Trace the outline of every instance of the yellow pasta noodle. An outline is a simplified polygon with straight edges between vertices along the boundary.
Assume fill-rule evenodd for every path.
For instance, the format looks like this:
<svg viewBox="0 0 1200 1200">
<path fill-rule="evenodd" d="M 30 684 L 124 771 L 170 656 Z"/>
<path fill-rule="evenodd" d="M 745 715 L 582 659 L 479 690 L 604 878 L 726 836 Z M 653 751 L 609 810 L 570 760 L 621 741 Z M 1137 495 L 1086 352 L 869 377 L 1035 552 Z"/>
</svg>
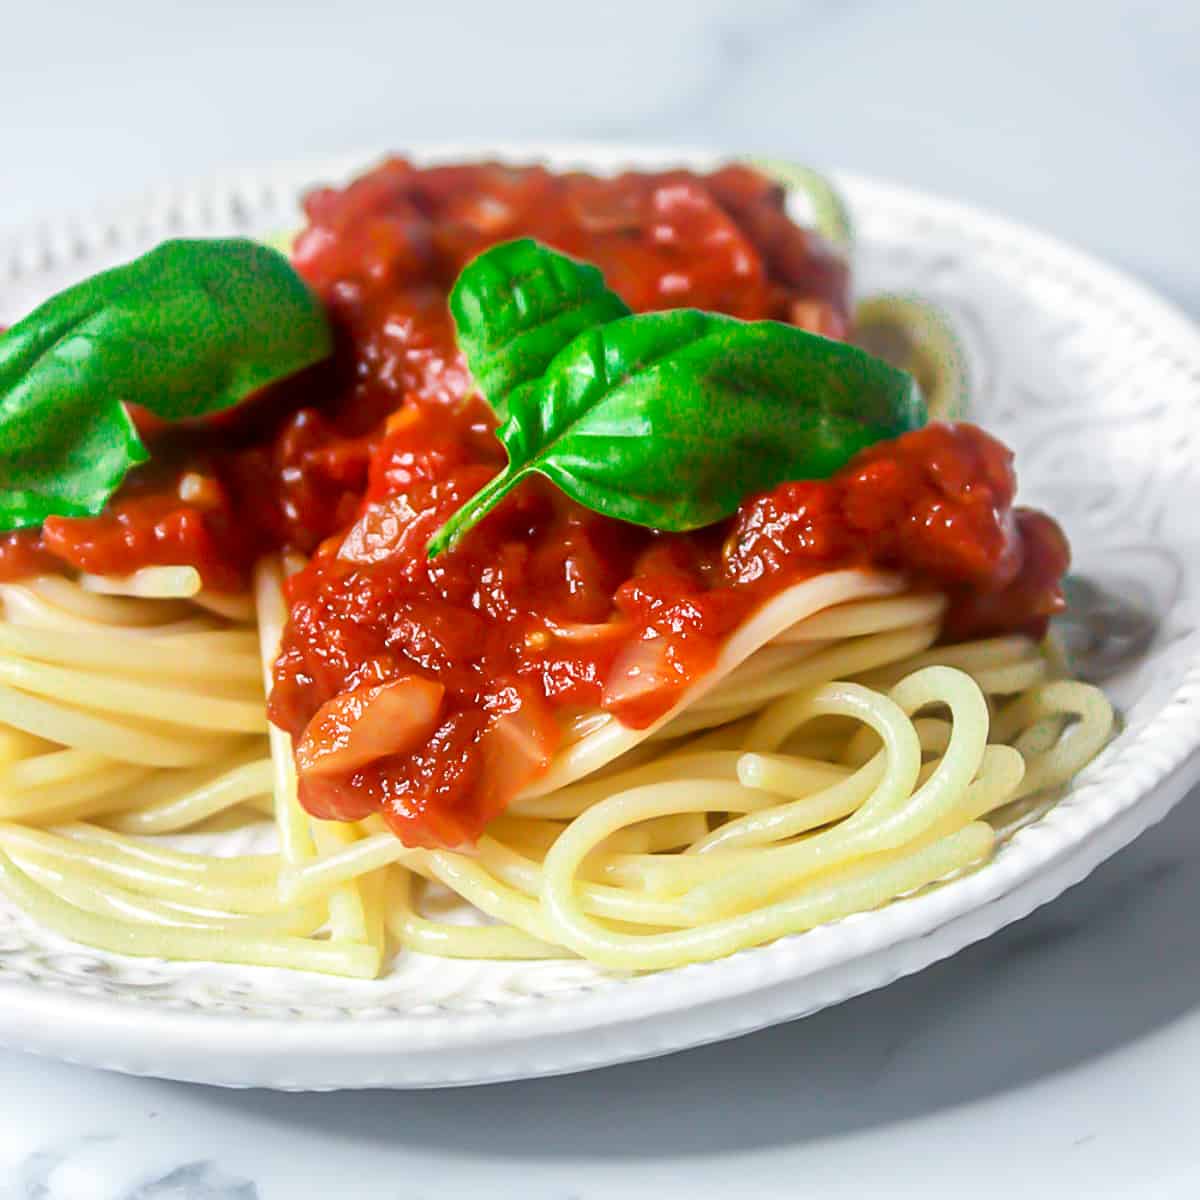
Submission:
<svg viewBox="0 0 1200 1200">
<path fill-rule="evenodd" d="M 547 774 L 515 799 L 471 850 L 404 847 L 378 816 L 346 824 L 315 820 L 298 805 L 290 740 L 265 720 L 264 696 L 286 615 L 282 589 L 291 564 L 266 559 L 256 570 L 252 601 L 207 596 L 189 569 L 150 568 L 125 578 L 43 578 L 0 588 L 0 886 L 11 901 L 66 937 L 118 953 L 277 966 L 362 977 L 375 976 L 396 953 L 484 959 L 583 957 L 612 970 L 651 970 L 712 958 L 887 903 L 984 862 L 1003 831 L 1078 772 L 1110 737 L 1114 714 L 1100 691 L 1070 680 L 1026 637 L 936 646 L 945 601 L 939 594 L 907 592 L 897 576 L 844 570 L 806 580 L 768 601 L 729 638 L 714 669 L 649 729 L 631 730 L 603 712 L 577 716 Z M 473 922 L 422 913 L 419 896 L 431 886 L 475 911 Z M 219 818 L 225 833 L 197 835 Z"/>
</svg>

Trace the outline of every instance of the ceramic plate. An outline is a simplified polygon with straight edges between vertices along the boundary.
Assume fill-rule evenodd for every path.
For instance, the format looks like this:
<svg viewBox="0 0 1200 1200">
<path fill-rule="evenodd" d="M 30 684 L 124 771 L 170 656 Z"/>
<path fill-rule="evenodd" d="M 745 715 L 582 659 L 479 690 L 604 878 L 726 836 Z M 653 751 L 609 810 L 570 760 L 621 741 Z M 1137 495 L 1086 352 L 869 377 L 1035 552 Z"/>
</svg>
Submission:
<svg viewBox="0 0 1200 1200">
<path fill-rule="evenodd" d="M 63 941 L 0 906 L 0 1043 L 96 1066 L 205 1083 L 301 1089 L 456 1085 L 580 1070 L 726 1038 L 815 1011 L 920 969 L 1017 920 L 1076 882 L 1166 812 L 1200 775 L 1200 642 L 1195 617 L 1200 564 L 1200 333 L 1181 315 L 1128 279 L 1037 233 L 966 207 L 861 177 L 839 173 L 860 232 L 856 278 L 860 292 L 910 289 L 943 304 L 962 329 L 976 378 L 975 418 L 1016 449 L 1023 500 L 1054 512 L 1071 535 L 1078 572 L 1155 613 L 1160 626 L 1154 642 L 1106 685 L 1125 716 L 1124 730 L 1047 815 L 1016 833 L 984 868 L 946 885 L 722 961 L 638 977 L 609 974 L 577 962 L 477 963 L 404 955 L 387 978 L 371 982 L 325 979 L 269 969 L 169 963 L 104 955 Z M 0 240 L 0 322 L 13 320 L 50 292 L 171 236 L 271 232 L 297 224 L 297 197 L 310 184 L 344 178 L 373 157 L 358 157 L 238 174 L 158 195 L 113 215 L 57 224 Z M 471 146 L 433 149 L 418 158 L 498 156 L 595 170 L 711 161 L 702 155 L 610 149 Z"/>
</svg>

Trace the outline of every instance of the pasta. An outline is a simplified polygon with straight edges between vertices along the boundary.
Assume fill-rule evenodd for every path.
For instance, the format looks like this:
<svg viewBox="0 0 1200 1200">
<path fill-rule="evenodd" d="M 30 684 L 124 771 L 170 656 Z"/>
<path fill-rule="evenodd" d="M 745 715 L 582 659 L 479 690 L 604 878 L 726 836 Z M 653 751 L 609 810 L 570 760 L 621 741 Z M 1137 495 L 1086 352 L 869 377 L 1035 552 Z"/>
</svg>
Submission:
<svg viewBox="0 0 1200 1200">
<path fill-rule="evenodd" d="M 648 970 L 711 958 L 885 903 L 985 862 L 1006 807 L 1067 782 L 1110 736 L 1113 712 L 1098 689 L 1056 677 L 1042 646 L 1014 636 L 934 648 L 941 599 L 904 591 L 896 578 L 864 571 L 817 577 L 781 594 L 731 637 L 715 670 L 659 722 L 640 732 L 602 718 L 562 751 L 543 780 L 516 799 L 471 852 L 407 848 L 374 817 L 348 824 L 313 819 L 297 805 L 290 743 L 263 715 L 262 666 L 273 658 L 283 618 L 283 563 L 265 560 L 256 574 L 257 628 L 200 601 L 181 572 L 176 595 L 147 597 L 140 581 L 46 579 L 0 586 L 4 607 L 0 819 L 0 888 L 32 916 L 74 940 L 116 952 L 289 967 L 362 977 L 377 975 L 394 949 L 473 959 L 580 955 L 613 970 Z M 418 898 L 430 883 L 452 890 L 478 911 L 483 923 L 448 922 L 422 915 Z M 232 854 L 242 844 L 270 849 Z M 223 834 L 204 833 L 224 817 Z"/>
</svg>

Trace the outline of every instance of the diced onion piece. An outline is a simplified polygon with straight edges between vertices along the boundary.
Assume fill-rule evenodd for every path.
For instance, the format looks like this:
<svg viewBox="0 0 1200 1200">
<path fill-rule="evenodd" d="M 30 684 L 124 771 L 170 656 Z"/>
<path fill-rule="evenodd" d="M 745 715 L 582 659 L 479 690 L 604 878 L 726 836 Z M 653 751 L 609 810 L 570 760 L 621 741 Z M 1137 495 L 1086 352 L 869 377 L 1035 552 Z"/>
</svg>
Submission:
<svg viewBox="0 0 1200 1200">
<path fill-rule="evenodd" d="M 184 599 L 196 596 L 202 589 L 202 578 L 193 566 L 152 566 L 142 568 L 126 576 L 114 576 L 82 574 L 77 582 L 86 590 L 95 594 L 160 599 Z"/>
<path fill-rule="evenodd" d="M 416 514 L 405 495 L 396 495 L 368 507 L 347 533 L 338 552 L 338 557 L 347 561 L 365 564 L 377 563 L 395 555 L 404 532 L 411 524 Z"/>
<path fill-rule="evenodd" d="M 366 685 L 334 697 L 319 708 L 309 723 L 296 749 L 297 768 L 302 776 L 327 776 L 355 770 L 381 757 L 409 752 L 427 740 L 435 729 L 445 689 L 440 683 L 413 675 L 376 685 Z"/>
<path fill-rule="evenodd" d="M 631 643 L 619 652 L 613 664 L 606 685 L 606 707 L 619 708 L 670 685 L 677 678 L 668 657 L 669 642 L 663 637 L 653 637 Z"/>
<path fill-rule="evenodd" d="M 219 507 L 223 498 L 221 486 L 214 478 L 194 471 L 189 471 L 182 475 L 178 483 L 177 494 L 184 503 L 202 509 L 215 509 Z"/>
<path fill-rule="evenodd" d="M 554 717 L 538 704 L 528 704 L 515 712 L 502 715 L 485 735 L 484 758 L 487 790 L 499 808 L 548 769 L 560 736 Z"/>
</svg>

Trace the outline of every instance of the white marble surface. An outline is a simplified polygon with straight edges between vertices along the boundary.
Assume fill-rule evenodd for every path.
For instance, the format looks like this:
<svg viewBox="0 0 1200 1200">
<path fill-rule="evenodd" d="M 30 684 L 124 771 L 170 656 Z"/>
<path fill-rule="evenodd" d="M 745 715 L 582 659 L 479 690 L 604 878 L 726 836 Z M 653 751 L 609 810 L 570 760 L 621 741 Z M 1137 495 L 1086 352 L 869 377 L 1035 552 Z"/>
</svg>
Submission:
<svg viewBox="0 0 1200 1200">
<path fill-rule="evenodd" d="M 608 1 L 588 8 L 544 1 L 442 4 L 414 21 L 405 4 L 213 1 L 193 6 L 113 0 L 102 5 L 2 3 L 0 228 L 220 166 L 440 137 L 587 137 L 763 149 L 887 176 L 1003 210 L 1114 260 L 1200 316 L 1194 201 L 1199 194 L 1200 8 L 1190 1 L 964 4 L 764 0 Z M 1163 824 L 1050 908 L 950 962 L 830 1012 L 725 1045 L 582 1076 L 458 1092 L 308 1096 L 237 1093 L 117 1077 L 0 1053 L 0 1199 L 32 1200 L 281 1200 L 293 1197 L 520 1196 L 531 1200 L 720 1195 L 854 1197 L 1196 1197 L 1200 1191 L 1193 1064 L 1200 1062 L 1200 797 L 1191 797 Z"/>
</svg>

